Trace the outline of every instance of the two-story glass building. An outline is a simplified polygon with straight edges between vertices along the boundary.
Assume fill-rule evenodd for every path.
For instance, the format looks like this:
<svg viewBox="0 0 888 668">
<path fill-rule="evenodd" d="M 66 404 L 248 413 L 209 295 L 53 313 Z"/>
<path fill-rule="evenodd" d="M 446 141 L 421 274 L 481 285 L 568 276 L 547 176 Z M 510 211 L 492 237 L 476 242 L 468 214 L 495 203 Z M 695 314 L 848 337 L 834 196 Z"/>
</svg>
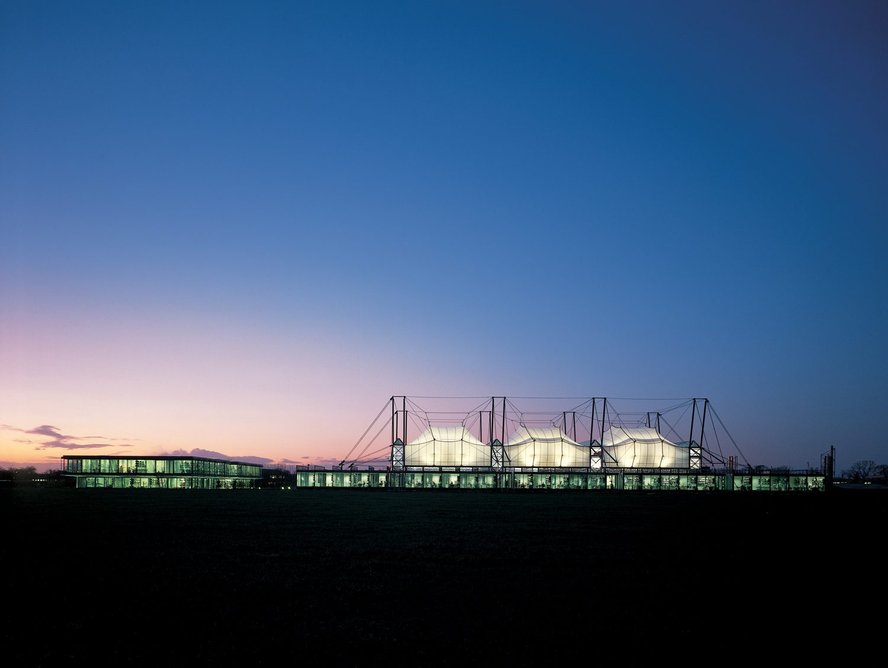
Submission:
<svg viewBox="0 0 888 668">
<path fill-rule="evenodd" d="M 62 460 L 63 475 L 74 478 L 76 488 L 151 488 L 174 489 L 229 489 L 258 487 L 262 472 L 262 466 L 257 464 L 209 458 L 188 456 L 144 456 L 114 457 L 91 455 L 63 455 Z"/>
</svg>

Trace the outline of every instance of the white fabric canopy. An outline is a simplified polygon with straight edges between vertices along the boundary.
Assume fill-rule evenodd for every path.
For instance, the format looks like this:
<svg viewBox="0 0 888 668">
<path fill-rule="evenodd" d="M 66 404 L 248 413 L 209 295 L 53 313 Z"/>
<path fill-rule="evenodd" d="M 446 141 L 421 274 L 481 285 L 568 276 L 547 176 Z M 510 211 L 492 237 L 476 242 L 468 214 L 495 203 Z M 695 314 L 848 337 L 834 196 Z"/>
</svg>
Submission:
<svg viewBox="0 0 888 668">
<path fill-rule="evenodd" d="M 521 425 L 513 433 L 505 447 L 510 466 L 523 467 L 588 467 L 590 464 L 588 448 L 567 437 L 558 426 L 532 427 Z"/>
<path fill-rule="evenodd" d="M 655 428 L 612 426 L 603 434 L 602 443 L 606 464 L 626 468 L 689 468 L 689 448 L 678 445 L 663 437 Z"/>
<path fill-rule="evenodd" d="M 477 467 L 489 466 L 491 462 L 490 447 L 484 444 L 462 426 L 430 426 L 415 439 L 405 445 L 405 466 L 454 466 Z"/>
</svg>

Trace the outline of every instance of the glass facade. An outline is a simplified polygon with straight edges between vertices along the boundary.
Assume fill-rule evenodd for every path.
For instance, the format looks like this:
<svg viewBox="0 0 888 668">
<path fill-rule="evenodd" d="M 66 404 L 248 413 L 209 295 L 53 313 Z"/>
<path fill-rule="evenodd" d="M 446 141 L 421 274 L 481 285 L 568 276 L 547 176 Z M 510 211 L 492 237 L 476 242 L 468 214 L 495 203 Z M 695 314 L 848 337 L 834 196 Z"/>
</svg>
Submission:
<svg viewBox="0 0 888 668">
<path fill-rule="evenodd" d="M 674 491 L 822 491 L 826 489 L 826 476 L 815 473 L 785 473 L 744 474 L 729 472 L 630 470 L 617 469 L 605 472 L 585 469 L 531 469 L 516 467 L 497 471 L 490 468 L 461 469 L 457 467 L 427 468 L 399 471 L 351 470 L 304 470 L 295 473 L 295 487 L 325 488 L 488 489 Z M 62 458 L 64 475 L 74 477 L 77 488 L 230 489 L 259 487 L 263 467 L 256 464 L 196 457 L 115 457 L 66 455 Z"/>
<path fill-rule="evenodd" d="M 519 469 L 497 472 L 488 470 L 479 471 L 418 470 L 396 471 L 356 471 L 322 470 L 299 471 L 296 475 L 296 487 L 394 487 L 416 489 L 529 489 L 552 490 L 707 491 L 821 491 L 826 489 L 825 475 L 814 473 L 790 473 L 745 475 L 723 472 L 629 472 L 621 471 L 605 473 L 594 471 L 523 471 Z"/>
<path fill-rule="evenodd" d="M 74 477 L 77 488 L 151 488 L 174 489 L 228 489 L 257 487 L 263 470 L 261 465 L 207 458 L 163 456 L 122 458 L 116 457 L 66 455 L 62 457 L 64 475 Z"/>
</svg>

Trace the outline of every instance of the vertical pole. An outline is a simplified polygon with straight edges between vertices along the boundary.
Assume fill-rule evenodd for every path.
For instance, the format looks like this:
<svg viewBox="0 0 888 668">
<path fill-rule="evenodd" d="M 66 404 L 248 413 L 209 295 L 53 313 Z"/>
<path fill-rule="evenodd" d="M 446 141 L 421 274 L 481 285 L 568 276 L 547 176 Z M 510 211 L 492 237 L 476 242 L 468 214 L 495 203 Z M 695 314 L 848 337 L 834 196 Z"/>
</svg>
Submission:
<svg viewBox="0 0 888 668">
<path fill-rule="evenodd" d="M 406 443 L 407 419 L 406 396 L 391 396 L 392 408 L 392 436 L 391 441 L 394 442 L 400 437 Z M 397 399 L 401 400 L 401 404 L 399 408 Z"/>
<path fill-rule="evenodd" d="M 391 396 L 392 408 L 392 443 L 399 438 L 406 442 L 407 417 L 406 404 L 406 396 Z M 398 401 L 400 398 L 400 408 Z"/>
<path fill-rule="evenodd" d="M 496 467 L 500 473 L 504 473 L 504 469 L 507 463 L 507 458 L 505 450 L 505 397 L 491 397 L 491 407 L 489 419 L 489 444 L 491 448 L 491 464 Z M 499 438 L 496 433 L 496 413 L 497 399 L 501 400 L 502 422 L 502 430 Z M 501 475 L 498 481 L 503 479 Z"/>
<path fill-rule="evenodd" d="M 406 396 L 396 397 L 392 396 L 392 438 L 390 468 L 394 482 L 393 486 L 398 487 L 402 486 L 403 482 L 403 477 L 402 473 L 406 464 L 405 452 L 406 436 Z M 401 407 L 398 406 L 398 399 L 401 399 Z M 399 433 L 400 428 L 404 430 Z M 403 412 L 403 416 L 398 415 Z"/>
<path fill-rule="evenodd" d="M 602 443 L 603 441 L 603 434 L 605 429 L 605 425 L 607 417 L 607 400 L 606 396 L 603 400 L 602 421 L 601 425 L 601 429 Z"/>
<path fill-rule="evenodd" d="M 595 423 L 597 403 L 597 398 L 593 397 L 592 400 L 592 408 L 590 421 L 589 456 L 589 460 L 588 465 L 591 472 L 593 465 L 593 460 L 595 452 L 593 444 L 595 440 L 594 437 Z M 599 443 L 599 459 L 601 450 Z"/>
<path fill-rule="evenodd" d="M 571 422 L 568 424 L 567 417 L 568 411 L 563 411 L 563 433 L 570 438 L 575 441 L 577 440 L 576 427 L 576 412 L 571 410 Z M 571 428 L 567 429 L 569 425 Z"/>
<path fill-rule="evenodd" d="M 603 441 L 603 435 L 605 430 L 605 426 L 607 418 L 607 399 L 605 396 L 603 399 L 602 417 L 601 426 L 601 443 L 602 463 L 602 467 L 605 471 L 607 469 L 606 458 Z"/>
<path fill-rule="evenodd" d="M 393 395 L 391 398 L 391 435 L 390 442 L 394 443 L 397 437 L 396 435 L 397 427 L 397 418 L 395 398 Z"/>
<path fill-rule="evenodd" d="M 699 445 L 702 452 L 704 445 L 704 434 L 707 411 L 709 401 L 707 397 L 705 400 L 704 398 L 704 403 L 701 421 L 701 434 L 700 441 Z"/>
<path fill-rule="evenodd" d="M 590 427 L 590 443 L 595 440 L 594 437 L 594 432 L 596 416 L 597 402 L 597 398 L 593 397 L 592 404 L 592 409 Z"/>
</svg>

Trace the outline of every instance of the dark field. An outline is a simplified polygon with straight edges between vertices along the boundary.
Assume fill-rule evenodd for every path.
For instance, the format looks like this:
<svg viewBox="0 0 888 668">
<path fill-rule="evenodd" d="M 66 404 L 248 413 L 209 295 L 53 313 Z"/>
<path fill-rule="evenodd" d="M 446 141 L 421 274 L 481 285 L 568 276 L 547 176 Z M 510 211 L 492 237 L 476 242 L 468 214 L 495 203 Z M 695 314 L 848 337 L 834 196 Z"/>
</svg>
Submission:
<svg viewBox="0 0 888 668">
<path fill-rule="evenodd" d="M 3 663 L 8 666 L 117 665 L 277 665 L 309 662 L 330 665 L 522 665 L 615 660 L 626 666 L 678 660 L 690 665 L 822 661 L 834 653 L 860 659 L 881 644 L 884 613 L 884 536 L 888 521 L 888 493 L 844 490 L 826 493 L 533 493 L 365 490 L 239 490 L 233 491 L 14 489 L 0 492 L 3 580 Z"/>
</svg>

